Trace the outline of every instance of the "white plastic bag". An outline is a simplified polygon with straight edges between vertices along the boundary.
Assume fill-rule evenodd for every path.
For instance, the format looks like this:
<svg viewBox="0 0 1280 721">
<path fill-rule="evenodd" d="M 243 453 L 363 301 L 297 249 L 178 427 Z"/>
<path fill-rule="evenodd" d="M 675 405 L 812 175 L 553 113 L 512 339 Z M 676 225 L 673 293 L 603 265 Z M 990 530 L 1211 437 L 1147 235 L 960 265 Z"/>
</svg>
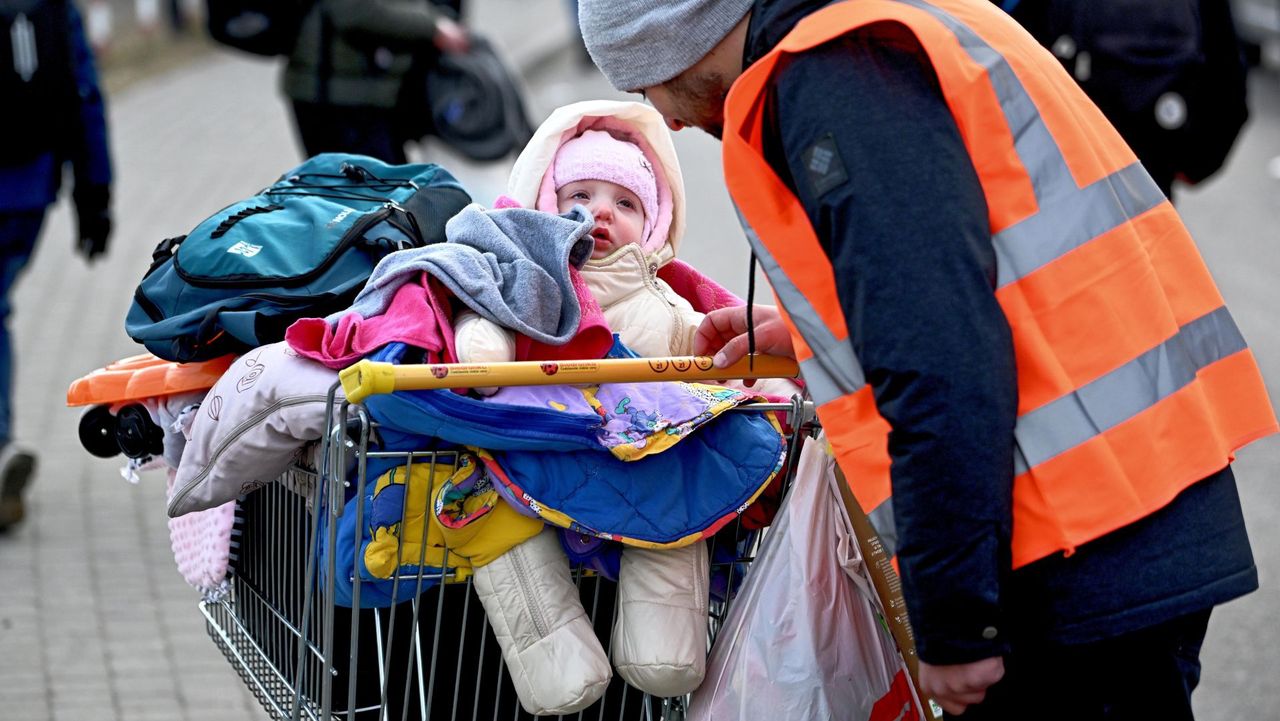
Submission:
<svg viewBox="0 0 1280 721">
<path fill-rule="evenodd" d="M 835 483 L 834 460 L 824 452 L 825 441 L 805 440 L 793 486 L 782 505 L 712 647 L 705 680 L 693 696 L 688 716 L 689 721 L 777 721 L 784 719 L 859 721 L 904 721 L 920 717 L 903 662 L 877 611 L 879 607 Z"/>
</svg>

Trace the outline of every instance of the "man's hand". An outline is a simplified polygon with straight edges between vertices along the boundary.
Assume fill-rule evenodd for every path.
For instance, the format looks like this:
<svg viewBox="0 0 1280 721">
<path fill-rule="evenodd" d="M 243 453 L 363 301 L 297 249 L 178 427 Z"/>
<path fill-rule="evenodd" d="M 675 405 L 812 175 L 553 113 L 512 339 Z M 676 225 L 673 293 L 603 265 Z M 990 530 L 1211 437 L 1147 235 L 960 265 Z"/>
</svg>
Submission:
<svg viewBox="0 0 1280 721">
<path fill-rule="evenodd" d="M 725 367 L 743 358 L 748 353 L 746 306 L 716 309 L 705 316 L 696 333 L 693 350 L 695 355 L 707 355 L 715 353 L 715 367 Z M 753 310 L 753 319 L 755 326 L 756 353 L 794 358 L 795 354 L 789 331 L 776 307 L 756 305 Z"/>
<path fill-rule="evenodd" d="M 951 665 L 933 665 L 920 661 L 919 666 L 919 679 L 922 695 L 935 701 L 950 715 L 961 715 L 968 706 L 982 702 L 988 688 L 1000 680 L 1004 674 L 1003 658 L 993 657 L 970 663 Z"/>
<path fill-rule="evenodd" d="M 470 38 L 464 27 L 452 19 L 441 17 L 436 24 L 436 30 L 432 40 L 436 48 L 445 54 L 457 54 L 467 52 L 470 48 Z"/>
<path fill-rule="evenodd" d="M 108 186 L 85 185 L 77 187 L 73 193 L 73 198 L 76 214 L 76 250 L 90 262 L 106 252 L 108 241 L 112 227 L 112 221 L 109 208 L 110 191 Z"/>
</svg>

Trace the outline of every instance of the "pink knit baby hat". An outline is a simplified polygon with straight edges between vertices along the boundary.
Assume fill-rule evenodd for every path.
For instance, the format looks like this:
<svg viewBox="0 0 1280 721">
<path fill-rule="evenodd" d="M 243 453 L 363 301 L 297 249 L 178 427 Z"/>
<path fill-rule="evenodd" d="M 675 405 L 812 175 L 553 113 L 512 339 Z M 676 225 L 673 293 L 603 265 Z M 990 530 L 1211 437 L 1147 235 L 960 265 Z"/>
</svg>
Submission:
<svg viewBox="0 0 1280 721">
<path fill-rule="evenodd" d="M 640 148 L 634 143 L 618 139 L 606 131 L 588 130 L 559 147 L 554 163 L 554 184 L 557 191 L 569 183 L 585 180 L 596 180 L 614 183 L 633 192 L 641 202 L 645 215 L 641 246 L 646 246 L 658 215 L 658 190 L 653 167 Z"/>
</svg>

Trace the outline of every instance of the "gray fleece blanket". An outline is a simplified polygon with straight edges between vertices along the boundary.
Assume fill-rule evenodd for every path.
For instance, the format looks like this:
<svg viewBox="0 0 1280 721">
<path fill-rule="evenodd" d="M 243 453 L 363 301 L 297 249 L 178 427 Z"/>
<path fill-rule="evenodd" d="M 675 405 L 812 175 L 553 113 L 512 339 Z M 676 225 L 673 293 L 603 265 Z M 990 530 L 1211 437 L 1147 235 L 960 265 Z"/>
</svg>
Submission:
<svg viewBox="0 0 1280 721">
<path fill-rule="evenodd" d="M 398 289 L 422 272 L 429 273 L 449 289 L 464 304 L 488 320 L 544 343 L 560 346 L 572 338 L 578 330 L 581 310 L 569 276 L 570 262 L 579 267 L 589 258 L 594 244 L 589 234 L 595 221 L 580 205 L 560 216 L 521 208 L 487 210 L 473 203 L 446 223 L 446 242 L 390 253 L 377 264 L 367 283 L 349 309 L 325 318 L 331 325 L 351 311 L 367 318 L 384 313 Z"/>
</svg>

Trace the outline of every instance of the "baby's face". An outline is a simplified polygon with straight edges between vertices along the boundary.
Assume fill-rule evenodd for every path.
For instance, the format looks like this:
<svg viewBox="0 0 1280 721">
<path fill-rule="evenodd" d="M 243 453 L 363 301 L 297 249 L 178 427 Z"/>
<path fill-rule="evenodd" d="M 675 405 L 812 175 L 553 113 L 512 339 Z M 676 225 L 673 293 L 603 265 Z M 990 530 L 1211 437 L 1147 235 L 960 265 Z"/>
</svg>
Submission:
<svg viewBox="0 0 1280 721">
<path fill-rule="evenodd" d="M 584 205 L 596 220 L 592 233 L 595 243 L 592 259 L 599 259 L 628 244 L 636 244 L 641 242 L 645 219 L 642 203 L 635 194 L 623 187 L 611 182 L 595 180 L 584 180 L 570 183 L 557 190 L 558 209 L 562 213 L 567 212 L 575 205 Z"/>
</svg>

